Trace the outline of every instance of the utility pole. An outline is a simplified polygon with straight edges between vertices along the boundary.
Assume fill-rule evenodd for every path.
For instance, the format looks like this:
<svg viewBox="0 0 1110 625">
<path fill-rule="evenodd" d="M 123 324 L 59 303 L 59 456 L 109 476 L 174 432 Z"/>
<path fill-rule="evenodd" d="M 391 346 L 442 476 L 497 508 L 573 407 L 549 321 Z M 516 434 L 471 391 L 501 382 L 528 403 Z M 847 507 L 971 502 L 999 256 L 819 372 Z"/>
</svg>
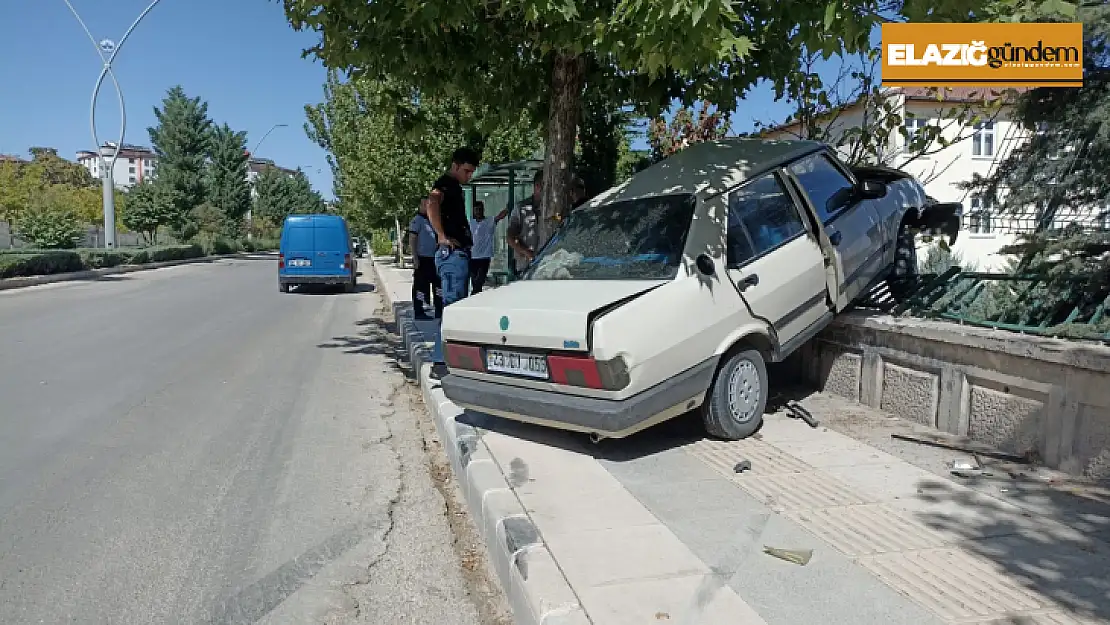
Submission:
<svg viewBox="0 0 1110 625">
<path fill-rule="evenodd" d="M 112 63 L 132 31 L 160 0 L 153 0 L 138 16 L 123 35 L 118 43 L 105 39 L 98 42 L 69 0 L 63 0 L 75 17 L 96 49 L 103 63 L 103 67 L 95 84 L 90 103 L 90 124 L 92 137 L 100 163 L 102 176 L 105 248 L 116 248 L 114 186 L 114 168 L 124 142 L 126 126 L 126 113 L 124 100 L 119 82 L 112 68 Z M 109 162 L 106 158 L 106 151 L 101 144 L 96 128 L 96 105 L 101 87 L 106 77 L 110 77 L 118 97 L 120 109 L 120 132 Z"/>
</svg>

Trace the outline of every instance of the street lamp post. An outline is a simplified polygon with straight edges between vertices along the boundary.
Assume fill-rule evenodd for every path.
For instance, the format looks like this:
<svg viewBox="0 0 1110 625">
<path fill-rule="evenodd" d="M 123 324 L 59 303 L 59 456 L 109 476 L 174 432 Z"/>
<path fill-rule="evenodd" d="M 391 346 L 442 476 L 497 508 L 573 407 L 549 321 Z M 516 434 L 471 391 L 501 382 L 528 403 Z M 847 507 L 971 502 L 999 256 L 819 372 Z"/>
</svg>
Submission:
<svg viewBox="0 0 1110 625">
<path fill-rule="evenodd" d="M 137 17 L 117 43 L 107 39 L 98 42 L 69 0 L 63 0 L 75 17 L 96 49 L 103 63 L 103 67 L 95 84 L 90 105 L 90 121 L 91 133 L 100 163 L 102 176 L 104 211 L 105 248 L 116 248 L 114 185 L 114 168 L 124 141 L 126 126 L 126 110 L 121 88 L 112 68 L 112 64 L 126 40 L 141 21 L 161 0 L 153 0 Z M 101 87 L 106 77 L 110 77 L 117 93 L 120 109 L 120 129 L 119 138 L 114 147 L 110 164 L 106 159 L 106 151 L 102 148 L 96 128 L 96 105 Z"/>
<path fill-rule="evenodd" d="M 283 123 L 278 124 L 275 124 L 256 142 L 254 150 L 249 152 L 248 161 L 248 176 L 250 171 L 250 161 L 249 159 L 254 157 L 264 140 L 268 137 L 271 132 L 277 128 L 284 128 L 289 126 Z M 248 228 L 247 235 L 248 240 L 253 239 L 253 227 L 252 210 L 249 206 L 246 216 Z"/>
</svg>

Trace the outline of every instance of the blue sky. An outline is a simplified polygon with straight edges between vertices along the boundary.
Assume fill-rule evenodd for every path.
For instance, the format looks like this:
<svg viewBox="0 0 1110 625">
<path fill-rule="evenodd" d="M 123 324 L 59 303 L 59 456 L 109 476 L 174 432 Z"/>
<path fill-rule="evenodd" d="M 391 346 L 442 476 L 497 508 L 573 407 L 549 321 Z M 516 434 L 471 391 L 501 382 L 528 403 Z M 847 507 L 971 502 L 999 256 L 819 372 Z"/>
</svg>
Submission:
<svg viewBox="0 0 1110 625">
<path fill-rule="evenodd" d="M 147 128 L 155 123 L 153 111 L 170 87 L 180 83 L 188 94 L 206 100 L 213 120 L 247 132 L 251 148 L 273 124 L 289 124 L 270 133 L 256 155 L 290 168 L 302 167 L 316 188 L 331 198 L 332 182 L 324 151 L 305 136 L 303 106 L 320 102 L 326 71 L 320 62 L 301 58 L 301 51 L 315 43 L 315 34 L 294 32 L 286 23 L 280 3 L 269 0 L 162 0 L 128 38 L 114 64 L 127 104 L 127 142 L 149 146 Z M 0 3 L 0 37 L 8 52 L 0 70 L 0 154 L 25 155 L 30 146 L 55 147 L 65 158 L 74 159 L 76 151 L 93 147 L 89 124 L 89 99 L 102 62 L 63 0 L 6 0 Z M 150 0 L 71 0 L 95 38 L 118 40 Z M 752 92 L 733 118 L 733 131 L 750 130 L 752 119 L 780 120 L 788 113 L 765 87 Z M 113 90 L 107 82 L 98 102 L 98 127 L 102 140 L 116 140 L 119 130 L 118 103 Z"/>
</svg>

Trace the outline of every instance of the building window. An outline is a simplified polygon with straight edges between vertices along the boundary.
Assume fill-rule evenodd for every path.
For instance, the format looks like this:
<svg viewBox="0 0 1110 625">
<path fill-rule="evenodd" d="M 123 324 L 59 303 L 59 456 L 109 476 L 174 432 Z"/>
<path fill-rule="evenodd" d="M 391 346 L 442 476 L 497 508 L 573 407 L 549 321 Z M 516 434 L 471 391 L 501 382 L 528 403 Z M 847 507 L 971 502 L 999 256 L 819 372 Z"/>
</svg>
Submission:
<svg viewBox="0 0 1110 625">
<path fill-rule="evenodd" d="M 979 122 L 974 125 L 974 134 L 972 138 L 972 155 L 976 157 L 993 157 L 995 153 L 995 134 L 994 121 L 990 122 Z"/>
<path fill-rule="evenodd" d="M 128 160 L 129 164 L 134 164 L 136 159 L 134 158 L 129 158 Z"/>
<path fill-rule="evenodd" d="M 967 229 L 973 233 L 991 233 L 991 211 L 994 205 L 988 200 L 976 196 L 971 198 L 971 209 L 968 218 Z"/>
<path fill-rule="evenodd" d="M 136 172 L 136 167 L 134 166 L 130 166 L 129 169 L 129 173 L 131 174 L 135 174 Z"/>
<path fill-rule="evenodd" d="M 906 134 L 905 142 L 903 146 L 903 151 L 908 151 L 918 135 L 930 124 L 928 119 L 917 117 L 907 117 L 903 124 Z"/>
<path fill-rule="evenodd" d="M 129 179 L 129 183 L 133 184 L 136 183 L 136 177 L 134 176 L 130 176 Z"/>
</svg>

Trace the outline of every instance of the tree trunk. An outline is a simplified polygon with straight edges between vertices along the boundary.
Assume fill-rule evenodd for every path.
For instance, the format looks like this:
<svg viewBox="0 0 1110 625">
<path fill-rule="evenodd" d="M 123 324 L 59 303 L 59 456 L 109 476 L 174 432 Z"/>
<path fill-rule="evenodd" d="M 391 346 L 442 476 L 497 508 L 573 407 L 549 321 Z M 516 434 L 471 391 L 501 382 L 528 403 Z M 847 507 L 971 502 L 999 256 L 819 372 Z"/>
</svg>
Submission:
<svg viewBox="0 0 1110 625">
<path fill-rule="evenodd" d="M 540 242 L 546 242 L 558 226 L 558 220 L 569 212 L 572 166 L 586 65 L 586 56 L 559 52 L 555 59 L 551 80 L 551 96 L 547 130 L 547 136 L 543 180 L 543 196 L 542 200 L 543 218 L 539 226 Z"/>
</svg>

